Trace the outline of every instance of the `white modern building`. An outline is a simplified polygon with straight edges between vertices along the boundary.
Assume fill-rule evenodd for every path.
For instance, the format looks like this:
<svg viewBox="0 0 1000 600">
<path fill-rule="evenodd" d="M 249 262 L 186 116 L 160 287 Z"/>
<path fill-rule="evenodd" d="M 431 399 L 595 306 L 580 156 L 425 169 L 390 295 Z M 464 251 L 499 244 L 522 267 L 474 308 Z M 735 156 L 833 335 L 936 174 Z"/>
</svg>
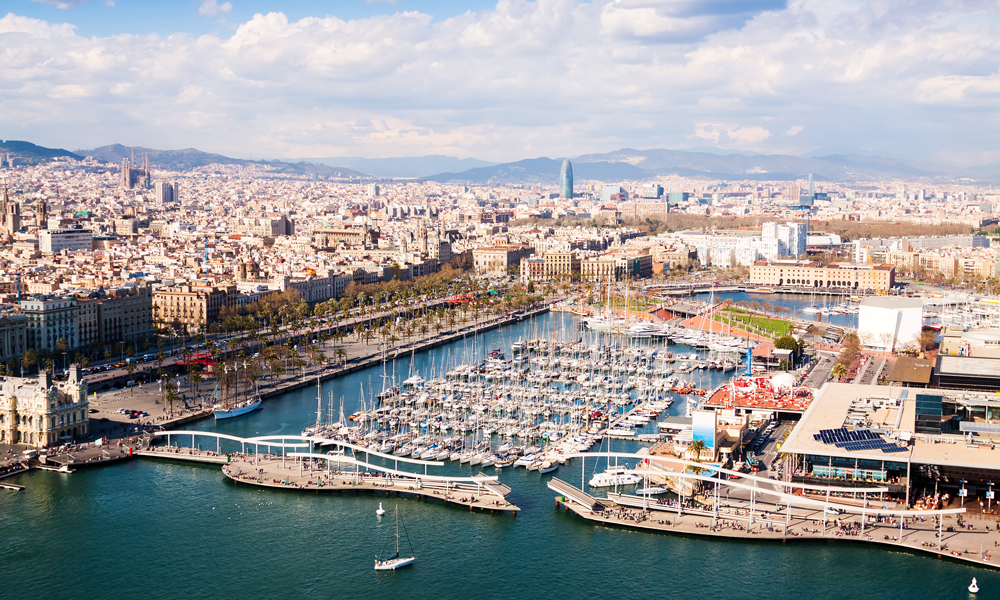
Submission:
<svg viewBox="0 0 1000 600">
<path fill-rule="evenodd" d="M 760 260 L 774 260 L 784 257 L 798 257 L 806 253 L 807 227 L 803 224 L 790 222 L 782 224 L 772 222 L 763 224 L 760 236 L 715 235 L 696 232 L 680 232 L 676 237 L 685 244 L 696 248 L 702 264 L 723 268 L 729 268 L 735 265 L 750 266 Z"/>
<path fill-rule="evenodd" d="M 90 251 L 93 247 L 93 235 L 90 230 L 80 229 L 46 229 L 39 232 L 39 251 L 44 252 L 57 253 L 63 250 L 74 251 Z"/>
<path fill-rule="evenodd" d="M 858 335 L 864 347 L 894 352 L 899 346 L 918 340 L 922 327 L 922 317 L 923 299 L 914 298 L 871 297 L 865 299 L 860 306 L 858 326 Z"/>
<path fill-rule="evenodd" d="M 778 250 L 779 256 L 788 256 L 797 258 L 806 252 L 807 228 L 805 224 L 801 223 L 788 222 L 783 225 L 775 222 L 763 223 L 761 236 L 762 240 L 777 240 L 779 244 Z"/>
</svg>

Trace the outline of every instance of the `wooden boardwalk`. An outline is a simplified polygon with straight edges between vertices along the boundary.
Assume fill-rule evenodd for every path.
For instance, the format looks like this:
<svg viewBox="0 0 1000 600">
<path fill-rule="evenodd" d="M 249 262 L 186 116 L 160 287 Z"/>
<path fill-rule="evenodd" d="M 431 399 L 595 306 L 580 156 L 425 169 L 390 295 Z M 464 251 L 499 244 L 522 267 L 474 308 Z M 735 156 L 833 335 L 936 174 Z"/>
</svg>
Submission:
<svg viewBox="0 0 1000 600">
<path fill-rule="evenodd" d="M 318 492 L 364 492 L 382 495 L 399 495 L 433 499 L 475 510 L 516 514 L 521 509 L 506 500 L 505 495 L 511 491 L 506 485 L 490 482 L 477 485 L 466 482 L 452 482 L 426 479 L 417 474 L 412 477 L 401 477 L 355 471 L 339 471 L 316 467 L 311 470 L 301 466 L 298 461 L 287 459 L 283 462 L 280 458 L 271 457 L 257 461 L 252 459 L 235 461 L 223 467 L 223 473 L 230 479 L 237 483 L 276 489 Z"/>
<path fill-rule="evenodd" d="M 290 456 L 282 460 L 281 455 L 228 454 L 182 447 L 164 446 L 135 452 L 136 456 L 149 459 L 221 465 L 223 474 L 235 483 L 282 490 L 318 492 L 361 492 L 389 495 L 400 495 L 432 499 L 476 510 L 515 514 L 521 509 L 505 499 L 512 492 L 509 487 L 496 481 L 471 482 L 469 476 L 453 481 L 443 477 L 430 477 L 415 473 L 404 476 L 386 473 L 368 473 L 358 470 L 335 470 L 319 463 Z"/>
<path fill-rule="evenodd" d="M 643 499 L 622 496 L 618 500 L 599 498 L 588 508 L 591 497 L 575 487 L 560 481 L 559 496 L 555 497 L 555 505 L 593 523 L 668 534 L 693 535 L 718 538 L 783 542 L 793 540 L 832 541 L 878 544 L 889 549 L 956 560 L 992 569 L 1000 567 L 991 555 L 997 536 L 996 531 L 958 529 L 943 532 L 943 549 L 938 547 L 937 530 L 932 522 L 912 523 L 902 531 L 898 525 L 868 522 L 863 535 L 855 529 L 853 534 L 843 532 L 832 519 L 823 527 L 820 513 L 793 516 L 787 529 L 784 514 L 772 513 L 769 517 L 752 519 L 746 514 L 721 512 L 716 518 L 711 512 L 684 508 L 679 514 L 677 506 L 661 505 L 652 500 L 643 509 Z M 858 525 L 857 515 L 845 518 L 845 523 Z M 1000 561 L 1000 550 L 995 560 Z M 557 490 L 550 482 L 550 489 Z M 581 494 L 587 498 L 577 498 Z"/>
</svg>

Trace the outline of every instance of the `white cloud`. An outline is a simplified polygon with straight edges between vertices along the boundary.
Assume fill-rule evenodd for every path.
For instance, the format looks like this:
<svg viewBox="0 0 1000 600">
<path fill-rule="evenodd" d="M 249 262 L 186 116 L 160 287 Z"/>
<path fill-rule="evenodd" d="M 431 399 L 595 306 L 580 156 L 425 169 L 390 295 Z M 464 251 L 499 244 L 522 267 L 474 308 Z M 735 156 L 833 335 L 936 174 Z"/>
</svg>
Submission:
<svg viewBox="0 0 1000 600">
<path fill-rule="evenodd" d="M 69 9 L 74 8 L 89 1 L 90 0 L 31 0 L 34 2 L 53 5 L 61 9 Z"/>
<path fill-rule="evenodd" d="M 206 16 L 212 18 L 222 17 L 228 14 L 232 9 L 232 4 L 228 1 L 218 5 L 217 0 L 204 0 L 200 6 L 198 11 L 199 15 Z"/>
<path fill-rule="evenodd" d="M 770 131 L 760 126 L 745 126 L 703 123 L 695 124 L 695 132 L 692 137 L 699 138 L 716 144 L 727 145 L 734 144 L 739 146 L 756 144 L 770 137 Z"/>
<path fill-rule="evenodd" d="M 631 147 L 683 147 L 710 143 L 765 152 L 782 152 L 826 146 L 870 148 L 879 153 L 926 151 L 982 153 L 993 151 L 1000 128 L 1000 37 L 990 19 L 979 18 L 990 4 L 952 0 L 944 11 L 928 0 L 795 0 L 786 8 L 773 1 L 624 0 L 610 5 L 579 0 L 500 0 L 493 9 L 442 19 L 411 10 L 347 21 L 331 16 L 290 20 L 281 13 L 259 14 L 224 35 L 80 37 L 73 27 L 10 14 L 0 18 L 0 129 L 19 137 L 62 147 L 87 147 L 129 138 L 146 146 L 189 147 L 240 155 L 317 156 L 328 153 L 375 156 L 444 153 L 501 160 L 540 155 L 561 156 Z M 231 11 L 231 4 L 206 1 L 198 12 L 214 18 Z"/>
</svg>

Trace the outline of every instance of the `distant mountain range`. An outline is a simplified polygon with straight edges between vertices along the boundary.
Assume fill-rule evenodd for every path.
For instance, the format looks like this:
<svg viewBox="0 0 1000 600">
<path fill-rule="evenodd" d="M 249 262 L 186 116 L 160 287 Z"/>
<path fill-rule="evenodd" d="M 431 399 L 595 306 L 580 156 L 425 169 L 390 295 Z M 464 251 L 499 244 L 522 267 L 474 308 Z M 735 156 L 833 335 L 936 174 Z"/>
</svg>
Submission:
<svg viewBox="0 0 1000 600">
<path fill-rule="evenodd" d="M 775 181 L 805 179 L 811 172 L 816 180 L 853 182 L 892 179 L 943 181 L 963 179 L 981 182 L 1000 182 L 1000 163 L 965 168 L 929 162 L 853 154 L 833 154 L 822 156 L 765 155 L 742 152 L 690 151 L 661 149 L 639 150 L 625 148 L 614 152 L 582 155 L 571 159 L 576 180 L 614 182 L 650 179 L 670 175 L 726 180 L 768 180 Z M 25 141 L 0 141 L 0 152 L 11 152 L 30 164 L 62 157 L 77 159 L 88 156 L 116 165 L 134 152 L 138 163 L 142 154 L 147 154 L 153 167 L 183 171 L 212 164 L 267 165 L 279 173 L 342 177 L 354 179 L 375 178 L 412 178 L 433 181 L 478 184 L 557 184 L 562 159 L 542 157 L 498 164 L 471 158 L 462 159 L 440 155 L 370 159 L 359 157 L 315 158 L 300 162 L 238 159 L 190 148 L 181 150 L 160 150 L 115 144 L 76 152 L 39 146 Z"/>
<path fill-rule="evenodd" d="M 416 157 L 365 158 L 361 157 L 313 158 L 303 159 L 312 162 L 335 166 L 342 166 L 361 171 L 375 177 L 390 178 L 424 178 L 438 173 L 462 171 L 497 164 L 473 158 L 462 159 L 443 155 L 429 155 Z"/>
<path fill-rule="evenodd" d="M 842 181 L 859 181 L 891 178 L 910 179 L 948 179 L 967 178 L 990 181 L 1000 180 L 1000 164 L 963 168 L 919 161 L 857 155 L 831 155 L 822 157 L 804 158 L 787 155 L 749 155 L 741 153 L 722 154 L 661 149 L 645 150 L 623 149 L 612 153 L 582 155 L 571 159 L 575 180 L 593 180 L 610 182 L 647 179 L 669 175 L 728 180 L 786 180 L 803 179 L 813 172 L 815 180 Z M 473 183 L 557 183 L 562 159 L 539 158 L 475 168 L 460 172 L 445 172 L 426 178 L 435 181 L 459 181 Z"/>
<path fill-rule="evenodd" d="M 76 151 L 80 155 L 93 157 L 99 160 L 111 163 L 118 163 L 134 154 L 137 163 L 141 163 L 141 158 L 145 153 L 154 167 L 167 170 L 184 171 L 213 164 L 232 165 L 269 165 L 277 172 L 282 173 L 309 175 L 315 173 L 320 176 L 326 177 L 330 176 L 352 178 L 366 178 L 366 174 L 343 167 L 333 167 L 329 165 L 304 162 L 293 163 L 275 160 L 259 160 L 237 159 L 205 152 L 192 148 L 177 150 L 161 150 L 138 147 L 128 147 L 118 143 L 89 150 Z"/>
<path fill-rule="evenodd" d="M 29 164 L 35 164 L 48 161 L 54 158 L 65 157 L 79 160 L 84 157 L 63 149 L 58 149 L 42 147 L 26 141 L 8 140 L 6 141 L 0 140 L 0 153 L 10 153 L 16 155 L 23 161 Z"/>
</svg>

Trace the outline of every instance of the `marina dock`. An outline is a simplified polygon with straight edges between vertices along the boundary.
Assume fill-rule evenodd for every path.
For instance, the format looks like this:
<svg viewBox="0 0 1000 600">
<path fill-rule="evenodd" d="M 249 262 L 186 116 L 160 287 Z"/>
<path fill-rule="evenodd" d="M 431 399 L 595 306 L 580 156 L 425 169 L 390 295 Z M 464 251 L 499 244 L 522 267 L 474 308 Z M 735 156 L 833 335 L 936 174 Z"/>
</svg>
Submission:
<svg viewBox="0 0 1000 600">
<path fill-rule="evenodd" d="M 25 468 L 20 470 L 10 472 L 0 476 L 0 488 L 15 491 L 20 491 L 24 489 L 24 487 L 16 484 L 5 483 L 1 480 L 25 473 L 26 473 L 31 469 Z"/>
<path fill-rule="evenodd" d="M 919 554 L 929 554 L 995 569 L 1000 568 L 991 554 L 993 547 L 986 544 L 991 539 L 987 530 L 958 528 L 953 516 L 944 516 L 945 522 L 952 521 L 951 531 L 941 530 L 932 520 L 908 522 L 904 530 L 895 521 L 881 522 L 866 519 L 866 528 L 860 529 L 858 515 L 846 515 L 841 519 L 830 517 L 824 521 L 822 512 L 797 507 L 788 520 L 782 512 L 765 510 L 756 515 L 749 511 L 728 507 L 715 514 L 710 510 L 678 506 L 676 502 L 662 503 L 636 496 L 612 495 L 608 498 L 596 498 L 566 482 L 553 477 L 547 486 L 558 494 L 555 498 L 555 505 L 593 523 L 661 533 L 743 540 L 747 539 L 785 542 L 793 540 L 836 541 L 879 544 L 889 549 Z M 942 545 L 937 544 L 940 530 Z"/>
<path fill-rule="evenodd" d="M 234 482 L 268 488 L 320 492 L 365 492 L 381 495 L 408 496 L 418 498 L 428 498 L 477 510 L 515 514 L 521 509 L 506 500 L 505 496 L 510 493 L 510 488 L 497 482 L 484 482 L 479 485 L 474 485 L 466 481 L 426 480 L 421 477 L 401 477 L 352 471 L 329 471 L 320 469 L 314 464 L 313 469 L 303 468 L 301 462 L 288 460 L 283 468 L 279 457 L 257 461 L 235 461 L 223 467 L 223 474 Z"/>
<path fill-rule="evenodd" d="M 320 492 L 365 492 L 379 494 L 391 494 L 433 499 L 475 510 L 515 514 L 521 509 L 507 500 L 511 490 L 494 475 L 446 476 L 428 474 L 428 469 L 444 463 L 382 454 L 342 442 L 338 443 L 340 449 L 327 454 L 313 452 L 312 444 L 329 441 L 299 436 L 276 436 L 256 438 L 241 438 L 210 432 L 166 431 L 154 435 L 167 438 L 168 446 L 152 446 L 135 452 L 136 456 L 150 459 L 221 465 L 223 474 L 235 483 L 275 489 Z M 199 436 L 215 440 L 216 450 L 202 450 L 195 443 Z M 424 473 L 399 470 L 399 463 L 422 466 Z M 239 452 L 221 452 L 223 441 L 232 447 L 239 443 Z M 170 444 L 171 440 L 189 440 L 193 443 L 189 448 Z M 393 462 L 392 467 L 368 462 L 374 458 Z M 284 454 L 272 454 L 276 447 Z M 344 451 L 354 451 L 353 456 Z"/>
</svg>

